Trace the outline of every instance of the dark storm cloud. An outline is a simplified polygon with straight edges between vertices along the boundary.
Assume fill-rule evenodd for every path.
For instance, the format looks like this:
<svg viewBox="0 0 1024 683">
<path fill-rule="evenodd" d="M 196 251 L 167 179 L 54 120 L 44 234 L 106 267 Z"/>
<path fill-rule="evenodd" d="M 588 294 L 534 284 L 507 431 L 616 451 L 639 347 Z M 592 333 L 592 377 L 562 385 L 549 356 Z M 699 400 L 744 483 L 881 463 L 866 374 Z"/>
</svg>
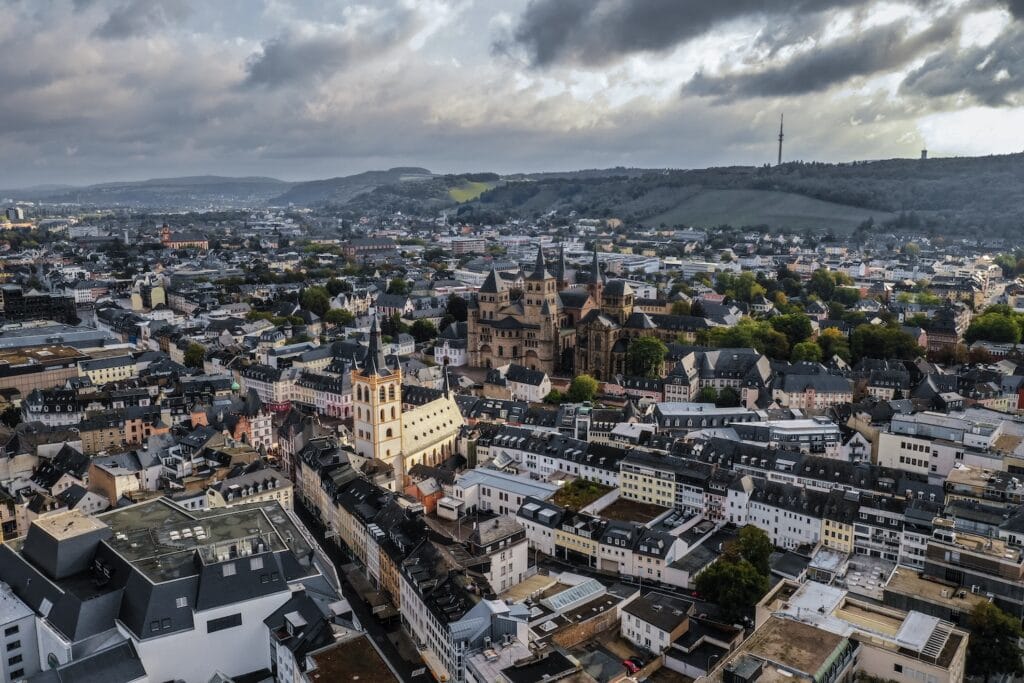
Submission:
<svg viewBox="0 0 1024 683">
<path fill-rule="evenodd" d="M 108 39 L 123 39 L 145 35 L 155 30 L 159 30 L 183 21 L 190 14 L 191 8 L 187 0 L 132 0 L 113 8 L 105 21 L 95 29 L 95 35 Z M 93 3 L 77 0 L 75 9 L 82 9 Z"/>
<path fill-rule="evenodd" d="M 267 41 L 259 52 L 250 57 L 246 64 L 247 84 L 273 87 L 307 79 L 314 76 L 343 69 L 353 56 L 352 40 L 324 34 L 305 36 L 286 34 Z"/>
<path fill-rule="evenodd" d="M 1024 19 L 1024 0 L 1006 0 L 1007 6 L 1012 15 L 1018 19 Z"/>
<path fill-rule="evenodd" d="M 326 76 L 345 69 L 355 60 L 366 61 L 386 53 L 410 37 L 421 24 L 421 18 L 413 9 L 395 8 L 386 14 L 356 25 L 350 24 L 340 27 L 333 26 L 321 29 L 289 30 L 265 42 L 259 51 L 250 56 L 246 63 L 246 85 L 272 88 Z"/>
<path fill-rule="evenodd" d="M 719 76 L 709 76 L 699 73 L 683 88 L 684 94 L 715 97 L 722 102 L 732 101 L 738 98 L 798 95 L 822 91 L 855 77 L 887 72 L 903 66 L 924 52 L 948 40 L 956 34 L 958 23 L 954 18 L 945 18 L 918 34 L 908 35 L 908 22 L 895 22 L 832 42 L 813 47 L 776 66 Z"/>
<path fill-rule="evenodd" d="M 934 98 L 967 95 L 980 104 L 995 107 L 1019 104 L 1013 98 L 1024 91 L 1024 27 L 1018 22 L 1005 29 L 989 46 L 979 46 L 961 50 L 954 47 L 948 48 L 926 60 L 923 65 L 908 74 L 901 85 L 901 94 Z"/>
<path fill-rule="evenodd" d="M 748 16 L 792 20 L 806 20 L 806 15 L 840 7 L 852 7 L 862 4 L 868 0 L 532 0 L 509 37 L 501 39 L 495 44 L 498 51 L 508 51 L 517 47 L 523 49 L 532 65 L 542 67 L 562 62 L 600 65 L 634 53 L 665 50 L 703 34 L 721 23 Z"/>
</svg>

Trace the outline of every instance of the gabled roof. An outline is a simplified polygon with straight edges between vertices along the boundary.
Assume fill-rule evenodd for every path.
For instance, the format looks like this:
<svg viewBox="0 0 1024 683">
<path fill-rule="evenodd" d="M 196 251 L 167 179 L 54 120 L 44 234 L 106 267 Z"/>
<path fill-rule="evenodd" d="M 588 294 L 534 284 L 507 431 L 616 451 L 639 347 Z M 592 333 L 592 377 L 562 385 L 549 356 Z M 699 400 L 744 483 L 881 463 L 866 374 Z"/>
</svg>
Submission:
<svg viewBox="0 0 1024 683">
<path fill-rule="evenodd" d="M 551 274 L 547 271 L 542 245 L 538 245 L 538 251 L 534 269 L 525 279 L 534 281 L 545 280 L 552 278 Z"/>
<path fill-rule="evenodd" d="M 497 293 L 506 291 L 507 289 L 503 278 L 499 276 L 496 269 L 492 268 L 481 287 L 479 291 L 482 293 Z"/>
</svg>

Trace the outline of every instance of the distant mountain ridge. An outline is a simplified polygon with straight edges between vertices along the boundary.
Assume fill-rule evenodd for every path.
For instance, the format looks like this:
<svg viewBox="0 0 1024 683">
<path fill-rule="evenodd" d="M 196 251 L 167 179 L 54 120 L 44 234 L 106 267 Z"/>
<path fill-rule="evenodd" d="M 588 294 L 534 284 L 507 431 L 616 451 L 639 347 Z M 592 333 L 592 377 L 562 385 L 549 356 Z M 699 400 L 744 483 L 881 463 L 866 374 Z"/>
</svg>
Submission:
<svg viewBox="0 0 1024 683">
<path fill-rule="evenodd" d="M 19 190 L 0 190 L 0 196 L 16 200 L 55 203 L 67 203 L 110 207 L 120 206 L 156 208 L 193 207 L 205 204 L 222 204 L 238 206 L 261 204 L 291 188 L 294 184 L 268 177 L 229 177 L 210 175 L 150 179 L 141 181 L 108 182 L 83 187 L 63 186 L 50 187 L 44 186 Z"/>
<path fill-rule="evenodd" d="M 148 208 L 330 206 L 355 215 L 377 212 L 435 215 L 441 211 L 453 212 L 461 220 L 490 225 L 509 218 L 533 219 L 552 214 L 618 218 L 643 225 L 743 226 L 845 232 L 871 222 L 959 237 L 984 234 L 1019 235 L 1024 227 L 1024 152 L 997 156 L 882 160 L 846 163 L 792 162 L 773 167 L 737 166 L 687 170 L 624 168 L 500 175 L 490 173 L 436 174 L 422 167 L 399 167 L 307 182 L 286 182 L 274 178 L 202 176 L 101 184 L 78 188 L 56 187 L 0 192 L 0 196 L 29 201 L 77 203 L 88 206 L 122 206 Z"/>
<path fill-rule="evenodd" d="M 286 205 L 290 204 L 307 205 L 327 203 L 344 204 L 358 196 L 372 191 L 380 187 L 404 182 L 429 180 L 435 175 L 425 168 L 413 167 L 396 167 L 382 171 L 369 171 L 353 175 L 296 183 L 290 188 L 274 198 L 272 203 L 276 205 Z"/>
</svg>

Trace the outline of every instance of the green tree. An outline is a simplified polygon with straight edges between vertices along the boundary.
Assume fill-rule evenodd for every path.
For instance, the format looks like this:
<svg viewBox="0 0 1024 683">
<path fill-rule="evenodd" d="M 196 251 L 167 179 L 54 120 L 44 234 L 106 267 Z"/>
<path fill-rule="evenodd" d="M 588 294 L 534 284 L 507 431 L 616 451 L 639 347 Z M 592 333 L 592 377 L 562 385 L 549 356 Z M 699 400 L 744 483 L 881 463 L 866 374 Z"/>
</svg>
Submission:
<svg viewBox="0 0 1024 683">
<path fill-rule="evenodd" d="M 350 324 L 354 321 L 354 315 L 346 309 L 329 309 L 323 317 L 323 320 L 329 324 L 342 326 Z"/>
<path fill-rule="evenodd" d="M 206 350 L 203 346 L 197 343 L 190 343 L 184 353 L 184 364 L 188 367 L 201 369 L 204 363 Z"/>
<path fill-rule="evenodd" d="M 717 400 L 714 401 L 717 407 L 736 407 L 740 405 L 741 397 L 735 389 L 727 386 L 722 388 L 718 395 Z"/>
<path fill-rule="evenodd" d="M 686 316 L 691 314 L 691 305 L 689 301 L 684 300 L 680 300 L 673 303 L 671 309 L 671 315 Z"/>
<path fill-rule="evenodd" d="M 402 277 L 394 277 L 389 283 L 387 290 L 387 294 L 400 295 L 406 295 L 409 293 L 410 287 L 409 283 Z"/>
<path fill-rule="evenodd" d="M 452 316 L 455 321 L 460 322 L 465 322 L 468 318 L 468 305 L 465 299 L 454 293 L 448 296 L 446 313 Z"/>
<path fill-rule="evenodd" d="M 1021 327 L 1013 314 L 1006 314 L 996 311 L 987 311 L 983 314 L 972 320 L 964 335 L 965 340 L 969 343 L 980 340 L 998 343 L 1018 343 L 1021 339 Z"/>
<path fill-rule="evenodd" d="M 709 386 L 702 388 L 698 394 L 697 402 L 704 403 L 716 403 L 719 399 L 719 393 L 714 387 Z"/>
<path fill-rule="evenodd" d="M 665 344 L 658 338 L 651 336 L 643 336 L 632 339 L 627 350 L 627 363 L 632 375 L 641 377 L 656 378 L 661 376 L 662 369 L 668 350 Z"/>
<path fill-rule="evenodd" d="M 725 619 L 734 623 L 748 615 L 757 603 L 768 591 L 769 583 L 767 576 L 761 574 L 754 565 L 744 559 L 733 561 L 723 556 L 697 575 L 695 583 L 697 590 L 703 599 L 718 605 Z"/>
<path fill-rule="evenodd" d="M 715 327 L 703 333 L 699 337 L 700 342 L 716 348 L 752 348 L 775 359 L 787 359 L 789 355 L 789 342 L 786 336 L 776 330 L 766 321 L 744 318 L 731 327 Z"/>
<path fill-rule="evenodd" d="M 758 283 L 754 274 L 748 270 L 737 275 L 726 272 L 719 273 L 716 277 L 716 291 L 734 300 L 748 303 L 758 296 L 766 293 L 765 287 Z"/>
<path fill-rule="evenodd" d="M 386 335 L 393 338 L 400 334 L 409 332 L 409 326 L 402 320 L 400 315 L 396 312 L 391 317 L 387 318 L 381 322 L 381 331 L 382 335 Z"/>
<path fill-rule="evenodd" d="M 1019 638 L 1024 637 L 1019 620 L 988 601 L 978 603 L 971 613 L 968 622 L 971 634 L 968 642 L 967 663 L 967 674 L 986 678 L 998 674 L 1008 674 L 1019 675 L 1024 673 L 1020 651 L 1017 645 Z"/>
<path fill-rule="evenodd" d="M 802 361 L 821 362 L 823 355 L 822 349 L 817 343 L 810 341 L 804 341 L 794 345 L 791 354 L 791 360 L 795 362 Z"/>
<path fill-rule="evenodd" d="M 770 557 L 774 549 L 769 536 L 761 529 L 752 525 L 747 525 L 739 530 L 736 540 L 731 544 L 731 551 L 737 554 L 739 559 L 745 560 L 755 567 L 759 573 L 767 578 L 770 573 Z"/>
<path fill-rule="evenodd" d="M 330 278 L 327 282 L 325 287 L 331 296 L 336 296 L 341 293 L 351 292 L 353 289 L 352 285 L 347 281 L 336 278 Z"/>
<path fill-rule="evenodd" d="M 598 381 L 589 375 L 583 374 L 575 376 L 565 397 L 568 401 L 576 403 L 593 401 L 597 394 L 599 387 Z"/>
<path fill-rule="evenodd" d="M 838 328 L 830 327 L 821 331 L 816 341 L 821 350 L 822 358 L 831 359 L 833 356 L 837 356 L 843 360 L 848 362 L 851 358 L 849 343 L 845 335 Z"/>
<path fill-rule="evenodd" d="M 813 328 L 809 317 L 802 313 L 796 313 L 776 316 L 769 321 L 772 328 L 784 335 L 790 344 L 794 345 L 809 339 L 813 333 Z"/>
<path fill-rule="evenodd" d="M 814 272 L 807 284 L 806 288 L 808 293 L 816 295 L 823 301 L 831 301 L 834 292 L 836 283 L 830 272 L 824 269 L 819 269 Z"/>
<path fill-rule="evenodd" d="M 556 389 L 552 389 L 544 398 L 544 403 L 557 405 L 563 402 L 566 398 L 564 393 Z"/>
<path fill-rule="evenodd" d="M 428 320 L 421 319 L 414 322 L 409 331 L 415 339 L 417 343 L 424 343 L 437 337 L 438 331 L 434 323 Z"/>
<path fill-rule="evenodd" d="M 847 306 L 855 306 L 860 300 L 860 290 L 854 287 L 849 287 L 843 286 L 841 287 L 836 287 L 833 293 L 833 301 L 837 301 Z"/>
<path fill-rule="evenodd" d="M 851 335 L 850 348 L 854 359 L 866 358 L 878 358 L 912 360 L 920 356 L 923 352 L 914 339 L 897 327 L 891 327 L 878 325 L 862 324 L 857 327 Z"/>
<path fill-rule="evenodd" d="M 330 293 L 323 287 L 315 286 L 304 289 L 300 298 L 300 302 L 301 306 L 315 314 L 319 317 L 323 317 L 330 308 Z"/>
</svg>

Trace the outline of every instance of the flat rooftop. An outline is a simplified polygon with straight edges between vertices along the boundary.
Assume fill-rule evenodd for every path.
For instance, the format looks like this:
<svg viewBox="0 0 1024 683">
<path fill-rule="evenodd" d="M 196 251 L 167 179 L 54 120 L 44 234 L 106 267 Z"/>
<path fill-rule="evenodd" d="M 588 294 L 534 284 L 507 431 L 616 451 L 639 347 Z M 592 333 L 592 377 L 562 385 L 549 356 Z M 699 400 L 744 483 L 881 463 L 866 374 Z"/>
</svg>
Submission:
<svg viewBox="0 0 1024 683">
<path fill-rule="evenodd" d="M 952 544 L 963 549 L 1014 563 L 1021 562 L 1021 551 L 1008 545 L 1004 540 L 957 531 Z"/>
<path fill-rule="evenodd" d="M 209 511 L 187 511 L 162 497 L 99 515 L 96 519 L 110 526 L 113 536 L 106 541 L 114 550 L 155 582 L 167 581 L 198 574 L 194 558 L 197 550 L 205 562 L 215 563 L 222 547 L 248 542 L 261 543 L 268 552 L 291 550 L 309 576 L 317 572 L 311 560 L 313 550 L 280 505 L 276 502 L 241 505 Z"/>
<path fill-rule="evenodd" d="M 843 637 L 856 637 L 861 634 L 869 638 L 879 647 L 903 651 L 912 656 L 931 661 L 948 663 L 949 645 L 956 642 L 954 636 L 958 636 L 954 626 L 937 618 L 914 610 L 904 611 L 853 598 L 844 589 L 811 581 L 801 585 L 788 595 L 790 586 L 777 591 L 765 601 L 765 607 L 773 609 L 773 618 L 787 618 L 828 633 Z"/>
<path fill-rule="evenodd" d="M 788 619 L 771 617 L 750 636 L 734 653 L 729 661 L 735 660 L 746 654 L 766 661 L 758 683 L 793 682 L 792 674 L 780 672 L 773 663 L 813 675 L 826 662 L 846 638 L 812 626 Z M 726 663 L 715 668 L 711 680 L 721 681 Z"/>
<path fill-rule="evenodd" d="M 954 609 L 958 610 L 962 613 L 969 613 L 978 603 L 988 601 L 983 594 L 977 594 L 921 577 L 917 572 L 904 568 L 900 568 L 893 573 L 888 583 L 884 586 L 884 590 L 906 595 Z"/>
<path fill-rule="evenodd" d="M 81 360 L 90 358 L 77 349 L 69 346 L 57 345 L 50 345 L 41 347 L 9 349 L 0 349 L 0 364 L 6 364 L 12 366 L 17 366 L 52 363 L 58 361 Z"/>
<path fill-rule="evenodd" d="M 556 585 L 557 580 L 549 576 L 540 574 L 534 574 L 521 582 L 513 586 L 499 596 L 502 599 L 509 603 L 521 602 L 534 595 L 540 595 L 544 593 L 549 589 Z"/>
<path fill-rule="evenodd" d="M 621 521 L 635 521 L 643 524 L 666 512 L 668 508 L 623 498 L 620 497 L 612 503 L 598 512 L 599 516 L 605 519 Z"/>
<path fill-rule="evenodd" d="M 51 516 L 41 517 L 34 521 L 35 526 L 57 540 L 63 540 L 76 537 L 86 533 L 104 530 L 107 526 L 94 518 L 77 511 L 71 511 Z"/>
<path fill-rule="evenodd" d="M 399 683 L 400 679 L 396 678 L 366 635 L 337 643 L 310 656 L 316 668 L 307 674 L 310 680 L 325 683 L 339 681 L 358 681 L 362 683 Z"/>
</svg>

